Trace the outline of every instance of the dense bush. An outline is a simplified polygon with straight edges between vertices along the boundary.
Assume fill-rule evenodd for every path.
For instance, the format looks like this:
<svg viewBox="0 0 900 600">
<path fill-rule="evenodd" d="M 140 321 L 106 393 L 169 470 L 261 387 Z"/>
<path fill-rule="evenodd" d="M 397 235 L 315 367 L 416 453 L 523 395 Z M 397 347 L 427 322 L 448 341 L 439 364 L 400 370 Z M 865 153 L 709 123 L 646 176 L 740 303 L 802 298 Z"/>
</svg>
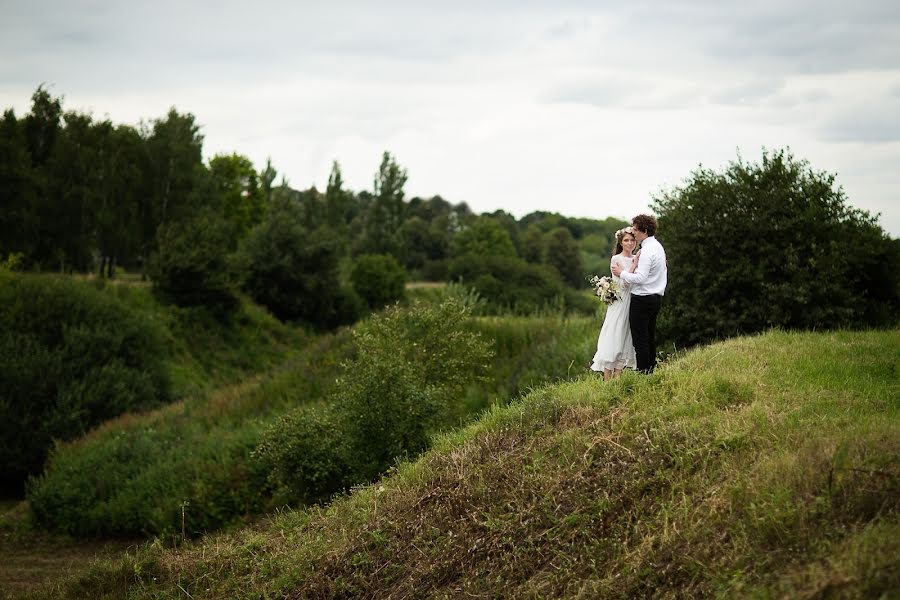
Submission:
<svg viewBox="0 0 900 600">
<path fill-rule="evenodd" d="M 269 430 L 257 451 L 257 456 L 270 467 L 270 477 L 280 496 L 288 500 L 310 501 L 323 499 L 347 485 L 370 480 L 386 470 L 397 458 L 417 453 L 427 447 L 431 435 L 439 428 L 453 425 L 462 410 L 466 388 L 484 378 L 491 354 L 487 344 L 478 334 L 464 327 L 469 312 L 460 302 L 448 301 L 436 306 L 416 305 L 409 309 L 393 308 L 360 326 L 354 333 L 358 353 L 352 361 L 348 360 L 328 407 L 317 409 L 304 408 L 283 417 Z"/>
<path fill-rule="evenodd" d="M 302 208 L 290 198 L 278 198 L 271 207 L 265 220 L 250 232 L 237 252 L 235 266 L 243 281 L 241 286 L 255 300 L 266 307 L 281 320 L 303 321 L 321 328 L 327 328 L 352 322 L 359 316 L 360 304 L 354 293 L 340 286 L 338 275 L 338 263 L 341 251 L 340 242 L 331 228 L 321 227 L 311 230 L 303 224 L 305 217 Z"/>
<path fill-rule="evenodd" d="M 578 245 L 569 230 L 564 227 L 559 227 L 546 234 L 545 263 L 556 270 L 563 281 L 569 286 L 577 288 L 584 285 L 586 273 Z"/>
<path fill-rule="evenodd" d="M 351 272 L 351 280 L 354 289 L 371 309 L 377 309 L 393 303 L 403 298 L 406 275 L 404 270 L 392 255 L 362 255 L 356 261 Z"/>
<path fill-rule="evenodd" d="M 104 420 L 122 413 L 155 406 L 168 398 L 168 378 L 163 363 L 166 351 L 161 334 L 153 324 L 127 309 L 121 302 L 89 285 L 64 278 L 5 273 L 0 273 L 0 415 L 0 476 L 4 482 L 20 485 L 26 475 L 39 473 L 53 440 L 73 439 Z"/>
<path fill-rule="evenodd" d="M 527 263 L 519 258 L 507 256 L 481 256 L 469 254 L 452 261 L 450 267 L 450 279 L 474 288 L 485 300 L 489 308 L 495 311 L 510 310 L 515 313 L 522 314 L 531 313 L 564 302 L 565 292 L 557 273 L 548 267 Z"/>
<path fill-rule="evenodd" d="M 151 261 L 149 271 L 155 290 L 164 298 L 180 306 L 190 307 L 203 306 L 220 315 L 225 315 L 238 305 L 231 284 L 227 261 L 229 242 L 229 228 L 223 219 L 208 211 L 202 211 L 200 215 L 188 221 L 176 221 L 161 227 L 158 232 L 158 250 Z"/>
<path fill-rule="evenodd" d="M 495 256 L 516 256 L 516 248 L 509 234 L 497 220 L 488 216 L 480 216 L 470 226 L 463 229 L 453 238 L 451 251 L 454 258 L 470 254 L 482 256 L 490 255 Z"/>
<path fill-rule="evenodd" d="M 669 265 L 669 281 L 660 322 L 660 334 L 682 346 L 774 327 L 810 329 L 894 324 L 900 304 L 900 246 L 878 226 L 875 217 L 847 205 L 845 195 L 831 174 L 813 171 L 807 162 L 795 160 L 788 152 L 764 152 L 760 163 L 733 162 L 721 173 L 700 167 L 682 187 L 663 192 L 653 204 L 659 216 L 659 238 L 665 246 Z"/>
</svg>

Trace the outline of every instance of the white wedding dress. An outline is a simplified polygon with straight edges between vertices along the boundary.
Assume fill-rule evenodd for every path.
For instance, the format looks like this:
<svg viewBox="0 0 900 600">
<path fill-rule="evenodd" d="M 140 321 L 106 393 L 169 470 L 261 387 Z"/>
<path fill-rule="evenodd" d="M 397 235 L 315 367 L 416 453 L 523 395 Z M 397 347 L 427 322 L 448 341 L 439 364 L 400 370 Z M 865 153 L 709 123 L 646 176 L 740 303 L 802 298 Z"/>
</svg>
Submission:
<svg viewBox="0 0 900 600">
<path fill-rule="evenodd" d="M 592 361 L 591 370 L 599 372 L 628 368 L 636 368 L 636 358 L 630 330 L 629 313 L 631 298 L 630 285 L 616 277 L 612 277 L 618 286 L 620 299 L 608 306 L 597 344 L 597 350 Z M 618 263 L 624 270 L 628 270 L 632 267 L 633 258 L 617 254 L 611 260 L 611 266 Z"/>
</svg>

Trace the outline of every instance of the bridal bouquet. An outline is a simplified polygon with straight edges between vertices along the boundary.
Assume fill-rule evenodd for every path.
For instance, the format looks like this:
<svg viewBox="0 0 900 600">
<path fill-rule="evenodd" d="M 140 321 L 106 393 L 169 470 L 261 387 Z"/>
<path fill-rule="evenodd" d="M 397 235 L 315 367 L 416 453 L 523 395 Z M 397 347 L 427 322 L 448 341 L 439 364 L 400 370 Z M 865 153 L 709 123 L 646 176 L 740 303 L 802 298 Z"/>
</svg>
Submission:
<svg viewBox="0 0 900 600">
<path fill-rule="evenodd" d="M 595 295 L 603 302 L 608 305 L 612 304 L 619 299 L 617 283 L 611 277 L 607 276 L 602 277 L 592 276 L 589 281 L 594 290 Z"/>
</svg>

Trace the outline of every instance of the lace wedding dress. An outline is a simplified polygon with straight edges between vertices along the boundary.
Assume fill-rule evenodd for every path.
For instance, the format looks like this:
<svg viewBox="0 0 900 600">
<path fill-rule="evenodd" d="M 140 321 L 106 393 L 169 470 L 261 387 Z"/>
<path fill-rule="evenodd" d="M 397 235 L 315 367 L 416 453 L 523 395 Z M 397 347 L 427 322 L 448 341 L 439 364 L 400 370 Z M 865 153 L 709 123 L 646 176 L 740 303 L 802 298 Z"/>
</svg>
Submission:
<svg viewBox="0 0 900 600">
<path fill-rule="evenodd" d="M 629 323 L 630 293 L 630 285 L 616 277 L 612 277 L 618 286 L 620 299 L 607 307 L 605 318 L 598 339 L 597 348 L 591 367 L 593 371 L 602 372 L 606 369 L 611 370 L 626 368 L 636 368 L 636 360 Z M 619 254 L 612 257 L 611 266 L 618 263 L 624 271 L 631 268 L 633 259 Z"/>
</svg>

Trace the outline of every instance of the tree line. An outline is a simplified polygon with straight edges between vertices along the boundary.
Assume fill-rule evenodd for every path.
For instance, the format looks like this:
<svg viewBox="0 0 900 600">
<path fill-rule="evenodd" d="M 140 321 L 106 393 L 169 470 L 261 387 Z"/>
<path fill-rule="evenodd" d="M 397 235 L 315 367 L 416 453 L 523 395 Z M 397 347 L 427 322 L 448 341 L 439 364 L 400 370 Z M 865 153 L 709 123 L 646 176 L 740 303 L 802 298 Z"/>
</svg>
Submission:
<svg viewBox="0 0 900 600">
<path fill-rule="evenodd" d="M 511 267 L 551 288 L 539 301 L 583 285 L 586 272 L 605 267 L 614 232 L 623 221 L 571 218 L 539 211 L 518 219 L 503 210 L 477 216 L 464 202 L 452 203 L 439 196 L 406 198 L 404 188 L 409 174 L 388 151 L 383 153 L 370 190 L 354 192 L 345 186 L 339 163 L 334 161 L 326 189 L 294 190 L 269 162 L 259 171 L 245 155 L 219 154 L 204 162 L 202 133 L 194 116 L 172 108 L 165 116 L 135 126 L 96 119 L 92 115 L 64 109 L 61 101 L 40 86 L 33 95 L 31 111 L 21 118 L 6 109 L 0 124 L 0 260 L 14 258 L 21 270 L 92 273 L 112 278 L 122 268 L 148 275 L 160 289 L 178 303 L 228 306 L 233 290 L 241 287 L 281 317 L 329 325 L 351 319 L 360 301 L 347 280 L 361 257 L 390 257 L 368 270 L 402 271 L 407 278 L 441 281 L 467 274 L 486 281 Z M 453 268 L 453 261 L 470 257 L 503 257 L 505 268 Z"/>
</svg>

